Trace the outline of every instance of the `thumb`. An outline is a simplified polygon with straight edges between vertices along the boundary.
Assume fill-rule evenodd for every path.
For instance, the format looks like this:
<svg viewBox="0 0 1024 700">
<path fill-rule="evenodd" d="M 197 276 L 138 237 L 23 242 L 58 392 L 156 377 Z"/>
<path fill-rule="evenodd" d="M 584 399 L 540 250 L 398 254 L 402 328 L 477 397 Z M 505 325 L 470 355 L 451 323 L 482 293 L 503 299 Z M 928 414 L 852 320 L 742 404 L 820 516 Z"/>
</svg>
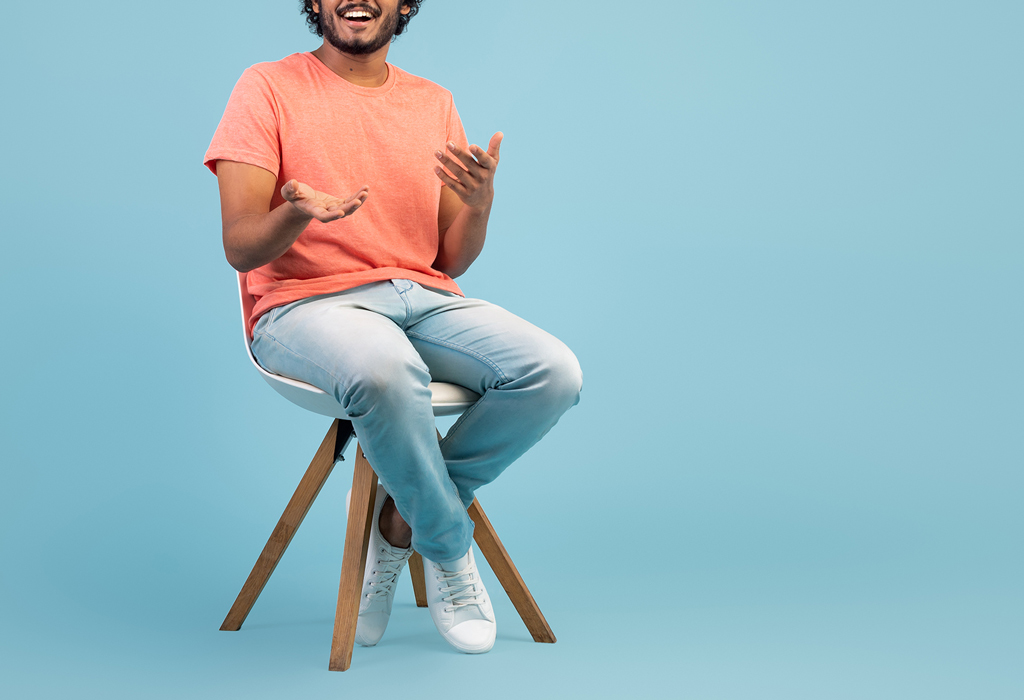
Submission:
<svg viewBox="0 0 1024 700">
<path fill-rule="evenodd" d="M 504 137 L 503 133 L 499 131 L 492 136 L 490 140 L 487 153 L 497 160 L 499 157 L 500 145 Z"/>
<path fill-rule="evenodd" d="M 293 201 L 299 197 L 299 182 L 293 178 L 283 186 L 281 190 L 281 194 L 284 199 L 288 201 Z"/>
</svg>

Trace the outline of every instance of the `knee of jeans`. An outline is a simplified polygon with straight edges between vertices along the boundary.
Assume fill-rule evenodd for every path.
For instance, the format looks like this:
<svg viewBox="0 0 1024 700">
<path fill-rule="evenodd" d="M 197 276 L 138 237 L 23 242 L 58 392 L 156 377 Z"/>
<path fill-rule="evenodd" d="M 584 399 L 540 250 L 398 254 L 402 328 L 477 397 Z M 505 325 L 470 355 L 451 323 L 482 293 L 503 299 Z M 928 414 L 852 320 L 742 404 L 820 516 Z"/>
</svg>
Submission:
<svg viewBox="0 0 1024 700">
<path fill-rule="evenodd" d="M 411 400 L 413 394 L 429 384 L 430 378 L 426 367 L 400 359 L 381 357 L 364 371 L 353 374 L 338 399 L 348 415 L 353 418 L 364 415 L 377 405 L 392 403 L 401 404 Z"/>
<path fill-rule="evenodd" d="M 546 398 L 551 404 L 561 406 L 566 409 L 577 404 L 581 393 L 583 381 L 582 371 L 578 360 L 575 355 L 568 347 L 562 345 L 555 351 L 551 352 L 545 364 L 545 392 Z"/>
</svg>

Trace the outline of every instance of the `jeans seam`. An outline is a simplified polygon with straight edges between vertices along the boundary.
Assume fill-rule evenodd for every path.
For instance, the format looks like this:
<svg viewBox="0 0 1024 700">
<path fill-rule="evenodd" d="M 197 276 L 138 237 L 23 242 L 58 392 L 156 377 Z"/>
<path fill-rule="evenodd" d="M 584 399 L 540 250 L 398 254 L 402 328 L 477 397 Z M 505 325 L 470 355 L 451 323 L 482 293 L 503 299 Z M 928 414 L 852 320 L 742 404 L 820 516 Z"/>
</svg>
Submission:
<svg viewBox="0 0 1024 700">
<path fill-rule="evenodd" d="M 406 316 L 402 325 L 402 329 L 404 330 L 408 327 L 411 317 L 412 311 L 411 306 L 404 291 L 399 293 L 405 305 L 406 309 Z"/>
<path fill-rule="evenodd" d="M 482 354 L 471 349 L 454 343 L 413 331 L 406 331 L 406 336 L 461 352 L 478 360 L 490 367 L 498 376 L 501 383 L 506 383 L 509 381 L 507 377 L 497 365 L 491 360 Z"/>
<path fill-rule="evenodd" d="M 443 449 L 451 437 L 453 437 L 464 423 L 477 409 L 482 403 L 485 398 L 490 394 L 492 390 L 487 390 L 480 399 L 475 402 L 470 408 L 463 412 L 452 426 L 444 437 L 439 443 L 439 447 Z"/>
<path fill-rule="evenodd" d="M 398 324 L 403 331 L 408 327 L 412 312 L 411 305 L 405 293 L 410 290 L 403 289 L 397 284 L 396 280 L 392 279 L 391 282 L 394 289 L 398 295 L 402 300 L 406 310 L 405 318 L 402 324 Z"/>
</svg>

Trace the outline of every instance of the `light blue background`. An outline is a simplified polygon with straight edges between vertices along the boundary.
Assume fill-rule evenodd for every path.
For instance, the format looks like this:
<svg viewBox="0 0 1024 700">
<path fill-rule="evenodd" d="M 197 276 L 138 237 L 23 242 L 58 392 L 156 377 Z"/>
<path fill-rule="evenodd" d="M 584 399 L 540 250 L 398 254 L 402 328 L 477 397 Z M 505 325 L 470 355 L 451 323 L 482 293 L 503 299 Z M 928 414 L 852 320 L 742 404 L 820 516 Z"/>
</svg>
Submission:
<svg viewBox="0 0 1024 700">
<path fill-rule="evenodd" d="M 559 637 L 557 645 L 534 645 L 492 576 L 500 639 L 490 655 L 466 658 L 447 648 L 403 582 L 391 628 L 378 649 L 356 649 L 351 672 L 326 671 L 342 546 L 343 504 L 351 460 L 338 467 L 241 633 L 216 630 L 329 423 L 273 395 L 243 358 L 234 275 L 222 256 L 216 183 L 200 162 L 234 82 L 246 66 L 317 46 L 291 0 L 6 4 L 0 14 L 4 338 L 0 510 L 0 688 L 14 698 L 538 697 L 821 698 L 1018 698 L 1024 696 L 1024 566 L 1022 562 L 1024 162 L 1023 5 L 1009 2 L 615 2 L 519 4 L 429 0 L 389 55 L 392 62 L 452 89 L 471 140 L 482 143 L 498 128 L 507 134 L 487 249 L 462 282 L 467 292 L 502 304 L 566 340 L 586 372 L 583 399 L 547 438 L 480 497 Z"/>
</svg>

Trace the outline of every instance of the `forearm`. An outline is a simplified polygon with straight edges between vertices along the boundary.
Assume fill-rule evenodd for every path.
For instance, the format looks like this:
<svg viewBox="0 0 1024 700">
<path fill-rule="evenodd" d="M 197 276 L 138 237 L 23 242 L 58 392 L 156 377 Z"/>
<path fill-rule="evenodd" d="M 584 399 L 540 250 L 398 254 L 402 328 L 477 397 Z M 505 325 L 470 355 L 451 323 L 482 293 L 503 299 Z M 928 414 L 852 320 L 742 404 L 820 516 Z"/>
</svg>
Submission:
<svg viewBox="0 0 1024 700">
<path fill-rule="evenodd" d="M 301 212 L 291 203 L 287 201 L 265 214 L 253 214 L 241 217 L 225 226 L 223 232 L 224 247 L 227 260 L 237 271 L 246 272 L 264 265 L 278 258 L 286 252 L 306 228 L 313 217 Z"/>
<path fill-rule="evenodd" d="M 463 207 L 451 225 L 440 238 L 438 254 L 433 268 L 453 278 L 462 275 L 478 257 L 484 245 L 491 206 L 489 202 L 485 207 L 479 209 L 468 206 Z"/>
</svg>

